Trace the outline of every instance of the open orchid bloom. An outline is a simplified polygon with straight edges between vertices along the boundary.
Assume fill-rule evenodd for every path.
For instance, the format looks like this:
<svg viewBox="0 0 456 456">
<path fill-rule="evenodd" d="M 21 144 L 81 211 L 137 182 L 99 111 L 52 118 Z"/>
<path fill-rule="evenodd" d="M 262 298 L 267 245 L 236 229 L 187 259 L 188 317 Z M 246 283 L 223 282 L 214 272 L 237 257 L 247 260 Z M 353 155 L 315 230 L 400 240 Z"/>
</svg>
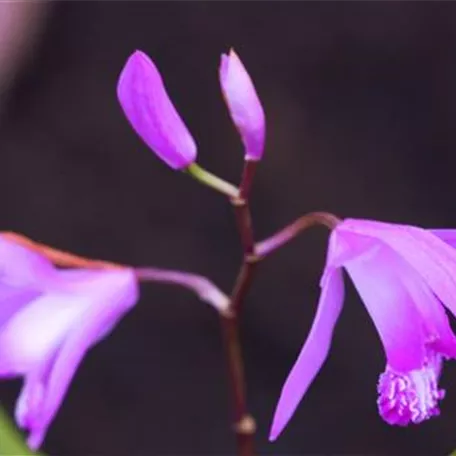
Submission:
<svg viewBox="0 0 456 456">
<path fill-rule="evenodd" d="M 232 49 L 228 55 L 222 53 L 219 73 L 221 86 L 223 94 L 233 121 L 237 128 L 240 134 L 245 147 L 245 158 L 251 160 L 260 160 L 263 156 L 265 137 L 265 118 L 264 111 L 252 81 L 247 71 L 236 53 Z"/>
<path fill-rule="evenodd" d="M 390 224 L 366 220 L 346 219 L 335 228 L 330 237 L 326 265 L 321 281 L 321 294 L 315 319 L 308 337 L 283 387 L 272 424 L 270 439 L 275 440 L 284 428 L 327 357 L 334 327 L 342 307 L 344 295 L 342 268 L 347 271 L 360 295 L 368 312 L 374 323 L 384 348 L 386 357 L 386 368 L 379 378 L 377 403 L 380 415 L 388 424 L 405 426 L 411 423 L 419 423 L 439 414 L 438 401 L 444 398 L 444 391 L 437 386 L 444 359 L 456 357 L 456 339 L 450 327 L 444 306 L 454 315 L 456 314 L 456 250 L 451 246 L 456 244 L 456 230 L 427 230 L 411 226 Z"/>
<path fill-rule="evenodd" d="M 30 432 L 28 443 L 31 449 L 37 449 L 44 439 L 47 430 L 58 410 L 78 366 L 89 349 L 108 334 L 125 313 L 134 306 L 138 297 L 138 287 L 134 273 L 131 269 L 93 270 L 58 270 L 46 259 L 9 240 L 0 235 L 0 378 L 24 377 L 24 384 L 16 406 L 16 421 L 20 427 Z"/>
<path fill-rule="evenodd" d="M 169 97 L 160 74 L 152 60 L 144 52 L 136 51 L 129 58 L 122 71 L 118 82 L 117 91 L 118 99 L 127 118 L 135 131 L 150 148 L 166 163 L 173 169 L 185 169 L 196 160 L 197 147 L 193 138 Z"/>
</svg>

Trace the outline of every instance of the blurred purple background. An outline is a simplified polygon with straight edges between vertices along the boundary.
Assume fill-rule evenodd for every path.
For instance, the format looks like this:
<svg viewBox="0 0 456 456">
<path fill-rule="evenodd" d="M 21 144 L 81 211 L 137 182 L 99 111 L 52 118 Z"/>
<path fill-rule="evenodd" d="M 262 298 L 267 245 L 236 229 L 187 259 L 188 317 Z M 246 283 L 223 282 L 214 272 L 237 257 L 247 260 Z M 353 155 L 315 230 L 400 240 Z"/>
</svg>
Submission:
<svg viewBox="0 0 456 456">
<path fill-rule="evenodd" d="M 13 21 L 5 22 L 7 4 L 0 3 L 0 148 L 1 229 L 19 231 L 35 239 L 82 255 L 133 264 L 179 268 L 207 275 L 228 291 L 234 280 L 241 254 L 231 209 L 222 197 L 167 168 L 140 142 L 124 118 L 115 96 L 116 79 L 126 59 L 137 48 L 149 53 L 161 70 L 172 98 L 198 142 L 200 164 L 236 183 L 242 167 L 242 147 L 221 98 L 217 74 L 220 54 L 233 45 L 250 72 L 265 107 L 268 124 L 266 153 L 255 183 L 252 205 L 257 237 L 263 238 L 306 211 L 326 209 L 342 216 L 369 218 L 434 227 L 456 227 L 456 4 L 448 2 L 60 2 L 50 4 L 25 2 Z M 225 372 L 217 315 L 185 290 L 146 285 L 139 305 L 107 340 L 92 350 L 82 365 L 46 441 L 45 452 L 60 455 L 234 455 Z M 440 418 L 407 429 L 388 427 L 376 412 L 376 381 L 384 366 L 382 347 L 367 313 L 351 286 L 330 357 L 283 436 L 274 444 L 267 443 L 267 434 L 279 391 L 310 327 L 319 291 L 318 282 L 325 255 L 326 231 L 314 229 L 262 264 L 242 318 L 250 407 L 258 422 L 257 448 L 260 454 L 428 455 L 449 453 L 456 445 L 456 364 L 447 362 L 441 385 L 448 390 Z M 20 382 L 0 383 L 0 399 L 11 412 Z"/>
</svg>

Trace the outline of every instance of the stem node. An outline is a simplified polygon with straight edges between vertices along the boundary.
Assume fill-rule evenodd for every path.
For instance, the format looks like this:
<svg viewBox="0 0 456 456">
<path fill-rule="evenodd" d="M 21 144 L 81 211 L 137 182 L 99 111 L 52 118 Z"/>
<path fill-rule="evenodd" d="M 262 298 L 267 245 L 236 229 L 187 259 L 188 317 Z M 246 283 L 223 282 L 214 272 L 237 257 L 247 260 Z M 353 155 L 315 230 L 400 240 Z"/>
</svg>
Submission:
<svg viewBox="0 0 456 456">
<path fill-rule="evenodd" d="M 248 436 L 252 436 L 255 434 L 256 430 L 256 423 L 254 419 L 251 415 L 244 415 L 238 422 L 234 424 L 234 429 L 237 434 L 247 435 Z"/>
</svg>

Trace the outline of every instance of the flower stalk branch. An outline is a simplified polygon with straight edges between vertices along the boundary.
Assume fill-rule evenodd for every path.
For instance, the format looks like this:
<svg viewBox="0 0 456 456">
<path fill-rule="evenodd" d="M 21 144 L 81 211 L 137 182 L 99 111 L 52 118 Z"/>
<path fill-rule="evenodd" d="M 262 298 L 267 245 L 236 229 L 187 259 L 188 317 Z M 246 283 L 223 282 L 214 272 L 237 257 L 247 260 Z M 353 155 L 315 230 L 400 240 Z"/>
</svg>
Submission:
<svg viewBox="0 0 456 456">
<path fill-rule="evenodd" d="M 256 254 L 259 258 L 263 258 L 286 244 L 298 236 L 302 232 L 313 226 L 318 225 L 326 226 L 329 230 L 333 230 L 341 221 L 337 216 L 327 212 L 310 212 L 300 217 L 296 220 L 270 237 L 256 244 L 255 249 Z"/>
<path fill-rule="evenodd" d="M 184 171 L 191 176 L 196 180 L 201 183 L 212 188 L 217 191 L 231 198 L 237 198 L 239 192 L 237 188 L 233 185 L 210 172 L 195 163 L 191 163 Z"/>
<path fill-rule="evenodd" d="M 223 315 L 229 312 L 229 298 L 215 285 L 209 280 L 206 277 L 191 273 L 155 268 L 135 268 L 135 272 L 137 277 L 140 282 L 150 281 L 178 285 L 188 288 L 195 292 L 201 300 L 207 302 L 215 307 Z"/>
</svg>

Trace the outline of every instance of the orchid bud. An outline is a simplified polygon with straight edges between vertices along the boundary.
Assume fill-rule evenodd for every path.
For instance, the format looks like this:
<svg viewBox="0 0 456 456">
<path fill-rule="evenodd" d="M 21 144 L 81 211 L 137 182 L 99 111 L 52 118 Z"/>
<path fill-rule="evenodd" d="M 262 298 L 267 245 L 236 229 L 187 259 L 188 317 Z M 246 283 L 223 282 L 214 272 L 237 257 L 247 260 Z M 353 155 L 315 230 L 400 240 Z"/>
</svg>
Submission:
<svg viewBox="0 0 456 456">
<path fill-rule="evenodd" d="M 140 51 L 136 51 L 131 55 L 122 71 L 118 82 L 117 91 L 118 99 L 127 118 L 135 131 L 148 146 L 166 163 L 173 169 L 185 169 L 196 160 L 197 148 L 194 140 L 170 99 L 165 88 L 161 75 L 152 60 L 144 53 Z"/>
<path fill-rule="evenodd" d="M 265 118 L 263 109 L 252 81 L 243 64 L 234 50 L 230 50 L 229 55 L 222 54 L 219 72 L 221 86 L 224 97 L 230 112 L 232 119 L 240 134 L 245 147 L 245 158 L 248 160 L 260 160 L 263 154 L 265 138 Z"/>
</svg>

